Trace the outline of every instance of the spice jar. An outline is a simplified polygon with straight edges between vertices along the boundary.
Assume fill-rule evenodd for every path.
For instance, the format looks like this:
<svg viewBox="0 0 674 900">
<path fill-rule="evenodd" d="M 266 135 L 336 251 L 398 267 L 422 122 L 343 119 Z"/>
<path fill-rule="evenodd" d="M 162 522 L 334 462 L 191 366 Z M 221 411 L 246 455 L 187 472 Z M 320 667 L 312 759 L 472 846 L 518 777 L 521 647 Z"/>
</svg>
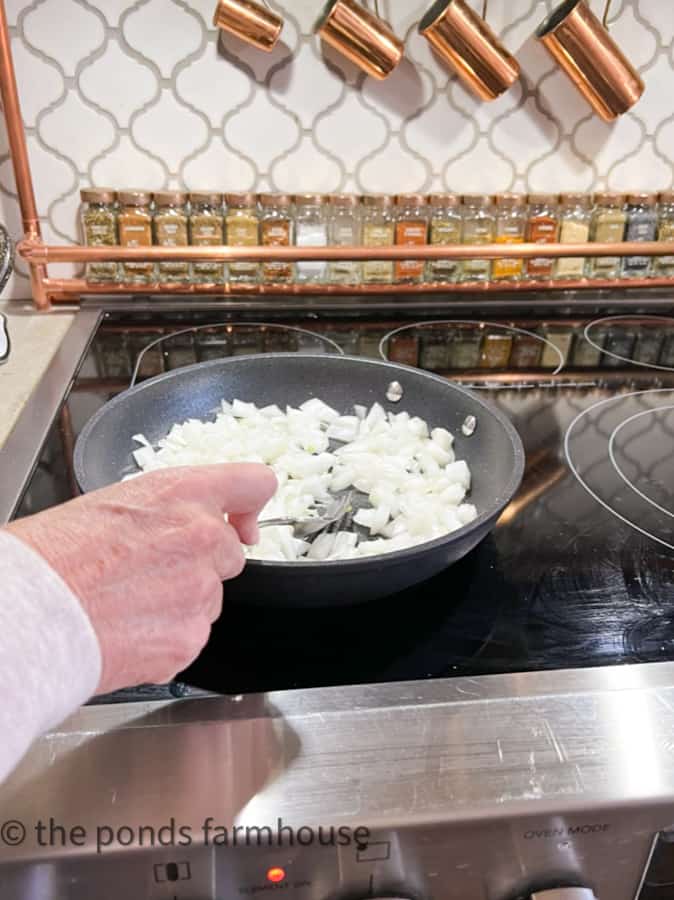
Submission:
<svg viewBox="0 0 674 900">
<path fill-rule="evenodd" d="M 623 241 L 627 219 L 627 212 L 625 206 L 625 195 L 613 193 L 602 193 L 595 195 L 595 210 L 592 218 L 591 235 L 591 241 L 599 243 L 618 243 Z M 598 257 L 590 260 L 589 269 L 592 278 L 615 278 L 620 275 L 621 265 L 621 257 Z"/>
<path fill-rule="evenodd" d="M 237 247 L 256 246 L 258 242 L 258 230 L 259 222 L 257 204 L 255 193 L 229 193 L 225 195 L 227 210 L 225 218 L 225 239 L 227 245 Z M 236 283 L 255 283 L 258 279 L 259 266 L 257 262 L 244 261 L 238 262 L 229 262 L 228 270 L 229 280 Z"/>
<path fill-rule="evenodd" d="M 498 369 L 502 369 L 507 368 L 511 352 L 513 340 L 512 335 L 508 334 L 494 333 L 485 335 L 481 348 L 479 364 L 481 368 Z"/>
<path fill-rule="evenodd" d="M 647 326 L 640 330 L 637 336 L 636 346 L 634 352 L 634 360 L 643 363 L 650 365 L 656 365 L 660 356 L 664 340 L 664 336 L 661 329 L 658 327 Z"/>
<path fill-rule="evenodd" d="M 658 211 L 659 217 L 657 240 L 663 242 L 674 242 L 674 191 L 668 191 L 660 194 Z M 655 257 L 653 262 L 655 273 L 662 277 L 674 277 L 674 255 Z"/>
<path fill-rule="evenodd" d="M 385 195 L 368 195 L 363 198 L 363 247 L 384 247 L 393 245 L 395 237 L 394 219 L 392 212 L 392 197 Z M 391 283 L 393 279 L 393 262 L 385 260 L 368 260 L 363 265 L 363 283 Z"/>
<path fill-rule="evenodd" d="M 674 369 L 674 335 L 670 335 L 665 338 L 663 347 L 658 364 L 661 366 L 665 366 Z"/>
<path fill-rule="evenodd" d="M 457 194 L 433 194 L 428 197 L 430 219 L 429 228 L 429 242 L 433 245 L 455 245 L 461 243 L 463 222 L 460 199 Z M 428 261 L 426 268 L 426 276 L 428 281 L 443 282 L 456 282 L 460 276 L 461 266 L 459 259 L 438 259 Z"/>
<path fill-rule="evenodd" d="M 564 244 L 586 243 L 589 239 L 592 210 L 592 202 L 590 197 L 581 193 L 565 193 L 560 196 L 559 227 L 559 243 Z M 557 258 L 554 267 L 554 279 L 582 279 L 585 273 L 586 257 L 581 257 Z"/>
<path fill-rule="evenodd" d="M 517 194 L 501 194 L 496 196 L 496 230 L 495 239 L 497 244 L 514 244 L 523 243 L 527 222 L 527 209 L 525 197 Z M 492 264 L 492 279 L 496 281 L 510 281 L 519 280 L 523 274 L 524 261 L 520 259 L 495 259 Z"/>
<path fill-rule="evenodd" d="M 327 219 L 324 198 L 321 194 L 304 194 L 296 196 L 295 239 L 297 246 L 314 247 L 327 247 Z M 326 262 L 321 260 L 298 262 L 296 268 L 296 280 L 301 283 L 320 283 L 324 281 L 327 269 Z"/>
<path fill-rule="evenodd" d="M 479 245 L 493 243 L 495 230 L 495 223 L 492 197 L 485 195 L 468 195 L 463 197 L 464 207 L 463 230 L 462 243 Z M 461 273 L 461 281 L 485 281 L 489 279 L 491 271 L 491 262 L 486 259 L 468 259 L 463 262 Z"/>
<path fill-rule="evenodd" d="M 190 196 L 191 212 L 189 219 L 189 227 L 190 243 L 194 246 L 221 246 L 224 241 L 224 218 L 222 210 L 222 194 L 213 192 L 192 192 Z M 199 261 L 192 264 L 193 280 L 198 283 L 220 283 L 224 281 L 225 268 L 223 262 L 213 261 Z"/>
<path fill-rule="evenodd" d="M 137 190 L 126 190 L 119 193 L 119 200 L 120 208 L 118 216 L 119 242 L 122 247 L 152 247 L 152 216 L 150 207 L 152 196 L 149 192 Z M 121 264 L 120 275 L 122 281 L 132 283 L 151 283 L 154 278 L 154 266 L 152 262 L 136 262 L 126 261 Z"/>
<path fill-rule="evenodd" d="M 657 196 L 647 193 L 629 194 L 627 200 L 627 222 L 626 241 L 631 242 L 648 242 L 655 241 L 658 227 Z M 648 277 L 651 272 L 651 258 L 644 256 L 627 256 L 622 259 L 622 274 L 627 277 Z"/>
<path fill-rule="evenodd" d="M 419 363 L 421 368 L 431 371 L 446 371 L 449 367 L 449 354 L 451 331 L 445 326 L 427 328 L 421 329 L 421 342 Z"/>
<path fill-rule="evenodd" d="M 412 329 L 405 329 L 396 334 L 391 336 L 388 342 L 387 355 L 389 361 L 411 366 L 415 368 L 418 364 L 419 346 L 419 338 L 416 332 Z"/>
<path fill-rule="evenodd" d="M 576 332 L 574 349 L 572 359 L 572 363 L 574 367 L 583 368 L 595 368 L 599 366 L 603 355 L 603 350 L 606 340 L 607 334 L 605 329 L 597 328 L 591 330 L 590 336 L 592 343 L 585 337 L 585 329 L 582 325 Z"/>
<path fill-rule="evenodd" d="M 185 193 L 177 191 L 157 192 L 155 196 L 154 241 L 157 246 L 168 247 L 184 247 L 188 245 L 188 219 L 186 207 L 187 197 Z M 167 283 L 185 282 L 189 280 L 189 263 L 185 261 L 161 261 L 158 266 L 159 281 Z"/>
<path fill-rule="evenodd" d="M 83 205 L 81 216 L 82 227 L 85 244 L 94 247 L 113 246 L 118 244 L 117 229 L 117 212 L 116 203 L 117 195 L 115 191 L 105 188 L 88 188 L 80 191 L 80 195 Z M 115 261 L 108 262 L 97 262 L 87 264 L 85 271 L 87 280 L 91 282 L 114 282 L 117 275 L 118 265 Z"/>
<path fill-rule="evenodd" d="M 616 368 L 624 367 L 626 361 L 632 361 L 636 342 L 636 332 L 630 328 L 626 328 L 621 325 L 619 326 L 613 326 L 608 332 L 605 347 L 605 352 L 602 361 L 603 367 Z"/>
<path fill-rule="evenodd" d="M 450 369 L 471 370 L 478 368 L 480 357 L 480 350 L 482 342 L 482 330 L 459 328 L 450 343 L 449 354 L 449 365 Z"/>
<path fill-rule="evenodd" d="M 379 347 L 382 336 L 382 332 L 372 331 L 361 331 L 358 343 L 358 355 L 365 357 L 377 359 L 382 359 L 379 351 Z"/>
<path fill-rule="evenodd" d="M 526 241 L 532 243 L 553 243 L 557 240 L 558 230 L 558 209 L 557 196 L 552 194 L 531 194 L 529 198 L 529 212 L 526 230 Z M 552 277 L 554 265 L 553 258 L 537 257 L 528 260 L 526 264 L 526 278 L 531 279 L 548 279 Z"/>
<path fill-rule="evenodd" d="M 544 337 L 548 343 L 544 344 L 540 365 L 543 368 L 557 369 L 560 365 L 565 365 L 570 354 L 574 333 L 570 328 L 544 328 Z"/>
<path fill-rule="evenodd" d="M 512 351 L 510 357 L 510 367 L 520 369 L 534 369 L 540 366 L 542 352 L 545 345 L 535 333 L 529 334 L 514 333 Z"/>
<path fill-rule="evenodd" d="M 424 196 L 420 194 L 406 194 L 395 197 L 395 245 L 417 246 L 426 244 L 428 229 L 428 215 Z M 396 261 L 394 269 L 396 282 L 405 283 L 415 283 L 421 281 L 424 270 L 424 261 L 404 259 Z"/>
<path fill-rule="evenodd" d="M 362 238 L 362 226 L 359 196 L 347 194 L 336 194 L 329 197 L 328 216 L 328 246 L 360 246 Z M 359 262 L 351 260 L 330 261 L 328 268 L 328 282 L 336 284 L 358 284 L 362 279 L 362 268 Z"/>
<path fill-rule="evenodd" d="M 260 225 L 260 238 L 262 246 L 287 247 L 292 245 L 294 229 L 292 210 L 292 196 L 287 194 L 274 194 L 266 193 L 260 195 L 259 199 L 261 208 Z M 292 281 L 294 277 L 294 264 L 289 261 L 269 261 L 262 264 L 262 280 L 267 283 L 287 283 Z"/>
</svg>

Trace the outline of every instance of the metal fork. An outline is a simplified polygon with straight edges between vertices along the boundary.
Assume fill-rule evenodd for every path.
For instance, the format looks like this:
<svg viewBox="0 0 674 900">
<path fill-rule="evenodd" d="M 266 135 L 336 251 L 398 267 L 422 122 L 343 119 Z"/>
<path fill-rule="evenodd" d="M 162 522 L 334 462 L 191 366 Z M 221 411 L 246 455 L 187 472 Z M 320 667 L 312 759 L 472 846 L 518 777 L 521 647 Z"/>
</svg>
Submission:
<svg viewBox="0 0 674 900">
<path fill-rule="evenodd" d="M 299 538 L 304 538 L 313 536 L 324 530 L 332 524 L 343 518 L 348 511 L 351 503 L 353 491 L 348 491 L 345 495 L 332 501 L 323 511 L 321 515 L 312 518 L 299 520 L 291 518 L 277 518 L 258 521 L 259 528 L 274 526 L 293 526 L 294 535 Z"/>
</svg>

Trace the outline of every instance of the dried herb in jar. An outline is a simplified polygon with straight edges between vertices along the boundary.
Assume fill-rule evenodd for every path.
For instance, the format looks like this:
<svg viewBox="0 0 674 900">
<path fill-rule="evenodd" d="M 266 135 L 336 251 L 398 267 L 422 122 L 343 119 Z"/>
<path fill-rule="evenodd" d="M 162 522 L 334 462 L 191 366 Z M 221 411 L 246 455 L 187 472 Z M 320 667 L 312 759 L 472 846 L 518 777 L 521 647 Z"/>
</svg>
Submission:
<svg viewBox="0 0 674 900">
<path fill-rule="evenodd" d="M 81 218 L 85 244 L 92 247 L 115 246 L 118 242 L 116 199 L 117 195 L 115 191 L 105 188 L 89 188 L 81 190 L 80 194 L 83 205 Z M 115 282 L 119 265 L 115 262 L 96 262 L 87 264 L 85 271 L 87 280 L 91 282 Z"/>
<path fill-rule="evenodd" d="M 126 190 L 119 193 L 120 212 L 118 218 L 120 246 L 132 248 L 152 246 L 152 218 L 150 207 L 152 196 L 149 192 L 132 190 Z M 152 262 L 124 262 L 121 267 L 121 277 L 123 281 L 134 283 L 149 283 L 153 281 L 154 273 L 154 266 Z"/>
<path fill-rule="evenodd" d="M 194 192 L 190 194 L 191 212 L 189 219 L 189 226 L 190 244 L 194 246 L 221 246 L 224 241 L 224 218 L 222 210 L 222 194 L 210 192 Z M 224 279 L 224 262 L 198 261 L 192 264 L 193 280 L 198 283 L 221 283 Z"/>
<path fill-rule="evenodd" d="M 156 211 L 154 217 L 154 226 L 155 244 L 164 247 L 186 247 L 188 243 L 188 218 L 186 208 L 187 197 L 185 193 L 177 191 L 159 192 L 155 194 Z M 178 260 L 160 262 L 158 268 L 160 281 L 170 283 L 183 283 L 189 280 L 189 262 Z"/>
</svg>

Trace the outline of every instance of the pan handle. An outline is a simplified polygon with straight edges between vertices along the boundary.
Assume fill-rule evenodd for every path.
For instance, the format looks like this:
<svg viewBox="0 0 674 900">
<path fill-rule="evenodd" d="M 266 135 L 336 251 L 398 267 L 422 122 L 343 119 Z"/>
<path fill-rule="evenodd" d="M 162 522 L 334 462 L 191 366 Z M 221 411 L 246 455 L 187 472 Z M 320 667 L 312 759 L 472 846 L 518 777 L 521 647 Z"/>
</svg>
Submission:
<svg viewBox="0 0 674 900">
<path fill-rule="evenodd" d="M 312 331 L 295 326 L 283 325 L 278 323 L 256 322 L 241 322 L 237 321 L 218 324 L 208 324 L 181 329 L 159 337 L 150 342 L 141 350 L 136 359 L 129 386 L 130 389 L 136 384 L 142 360 L 146 352 L 165 341 L 180 335 L 200 332 L 207 330 L 212 331 L 219 328 L 232 329 L 241 327 L 256 328 L 269 328 L 309 336 L 329 347 L 331 352 L 344 356 L 344 351 L 336 342 L 329 338 Z"/>
</svg>

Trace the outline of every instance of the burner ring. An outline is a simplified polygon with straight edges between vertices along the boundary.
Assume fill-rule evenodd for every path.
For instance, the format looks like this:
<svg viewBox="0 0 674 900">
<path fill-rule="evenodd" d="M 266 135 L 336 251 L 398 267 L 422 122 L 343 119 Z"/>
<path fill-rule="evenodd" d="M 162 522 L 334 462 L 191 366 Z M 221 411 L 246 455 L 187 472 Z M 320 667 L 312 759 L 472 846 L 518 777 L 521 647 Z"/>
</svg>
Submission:
<svg viewBox="0 0 674 900">
<path fill-rule="evenodd" d="M 641 315 L 637 316 L 623 315 L 625 316 L 609 316 L 596 319 L 586 325 L 583 334 L 586 341 L 595 349 L 601 353 L 614 359 L 639 367 L 652 369 L 660 371 L 674 372 L 674 367 L 645 362 L 626 357 L 606 349 L 595 342 L 589 335 L 590 329 L 601 324 L 620 322 L 628 322 L 633 321 L 642 322 L 646 320 L 663 323 L 664 322 L 674 325 L 674 319 L 666 316 Z"/>
<path fill-rule="evenodd" d="M 674 410 L 674 405 L 669 405 L 650 410 L 645 410 L 631 416 L 622 422 L 615 428 L 610 437 L 608 447 L 609 457 L 613 466 L 617 473 L 629 488 L 633 490 L 637 495 L 660 511 L 673 518 L 674 518 L 674 512 L 660 505 L 634 485 L 628 478 L 619 465 L 615 456 L 615 440 L 619 432 L 626 426 L 632 422 L 644 416 L 665 411 L 670 411 Z"/>
<path fill-rule="evenodd" d="M 570 447 L 572 434 L 578 425 L 587 415 L 600 408 L 625 399 L 665 393 L 671 393 L 671 388 L 656 388 L 648 390 L 633 392 L 603 399 L 595 403 L 578 413 L 569 426 L 564 437 L 564 452 L 567 463 L 573 474 L 588 494 L 606 510 L 629 527 L 669 549 L 674 551 L 674 544 L 669 542 L 638 525 L 616 510 L 597 494 L 580 473 L 572 458 Z"/>
</svg>

